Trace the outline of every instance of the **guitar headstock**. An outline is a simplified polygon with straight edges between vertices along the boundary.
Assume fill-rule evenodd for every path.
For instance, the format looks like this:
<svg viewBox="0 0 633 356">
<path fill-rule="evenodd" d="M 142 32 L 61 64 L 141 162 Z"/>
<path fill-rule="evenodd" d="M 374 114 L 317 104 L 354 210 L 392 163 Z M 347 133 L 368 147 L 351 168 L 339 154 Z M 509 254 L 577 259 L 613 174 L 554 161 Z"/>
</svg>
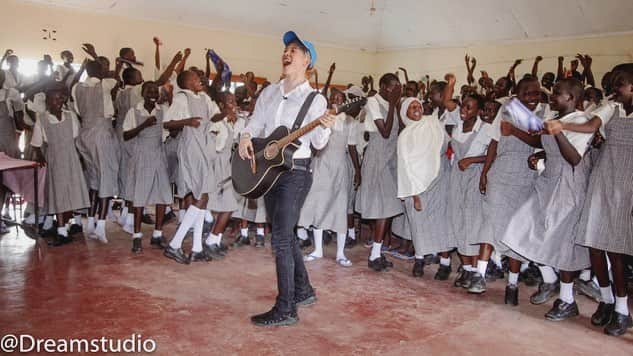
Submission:
<svg viewBox="0 0 633 356">
<path fill-rule="evenodd" d="M 345 102 L 341 105 L 337 106 L 335 112 L 333 113 L 334 115 L 345 112 L 348 112 L 361 107 L 366 104 L 367 98 L 363 97 L 356 97 L 356 98 L 349 100 Z"/>
</svg>

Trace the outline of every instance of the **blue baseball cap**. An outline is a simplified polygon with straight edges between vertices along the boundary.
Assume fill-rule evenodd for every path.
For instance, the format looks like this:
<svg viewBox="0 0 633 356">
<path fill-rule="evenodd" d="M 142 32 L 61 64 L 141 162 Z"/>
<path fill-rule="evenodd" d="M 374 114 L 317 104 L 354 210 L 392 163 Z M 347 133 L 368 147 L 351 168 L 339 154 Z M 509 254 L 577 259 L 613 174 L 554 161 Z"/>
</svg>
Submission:
<svg viewBox="0 0 633 356">
<path fill-rule="evenodd" d="M 296 40 L 308 49 L 311 59 L 310 63 L 309 68 L 313 68 L 316 62 L 317 58 L 317 54 L 314 46 L 310 41 L 300 39 L 294 31 L 289 31 L 284 34 L 283 39 L 284 45 L 286 46 L 290 43 Z"/>
</svg>

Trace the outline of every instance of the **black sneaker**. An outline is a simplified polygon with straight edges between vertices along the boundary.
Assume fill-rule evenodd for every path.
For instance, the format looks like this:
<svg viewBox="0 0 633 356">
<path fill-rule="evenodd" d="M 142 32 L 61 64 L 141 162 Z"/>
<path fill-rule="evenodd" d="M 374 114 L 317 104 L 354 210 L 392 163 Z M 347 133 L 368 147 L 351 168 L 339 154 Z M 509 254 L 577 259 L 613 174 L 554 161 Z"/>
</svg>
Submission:
<svg viewBox="0 0 633 356">
<path fill-rule="evenodd" d="M 507 285 L 505 289 L 505 304 L 516 306 L 518 305 L 518 297 L 519 289 L 517 285 Z"/>
<path fill-rule="evenodd" d="M 346 240 L 345 245 L 345 249 L 350 249 L 357 245 L 357 239 L 352 239 L 349 237 L 347 237 Z"/>
<path fill-rule="evenodd" d="M 82 225 L 76 224 L 71 224 L 68 231 L 68 234 L 71 236 L 78 234 L 83 232 L 83 228 Z"/>
<path fill-rule="evenodd" d="M 614 311 L 609 324 L 605 327 L 604 332 L 609 335 L 614 336 L 620 336 L 627 332 L 627 329 L 633 327 L 633 321 L 630 315 L 624 315 Z"/>
<path fill-rule="evenodd" d="M 225 257 L 226 255 L 221 249 L 219 245 L 217 244 L 209 245 L 205 243 L 203 243 L 203 248 L 204 248 L 203 252 L 208 256 L 214 259 L 221 259 Z"/>
<path fill-rule="evenodd" d="M 160 237 L 152 237 L 150 240 L 150 245 L 156 248 L 162 249 L 166 247 L 169 244 L 163 236 Z"/>
<path fill-rule="evenodd" d="M 600 303 L 602 299 L 600 290 L 599 286 L 595 284 L 592 280 L 584 281 L 580 279 L 576 279 L 574 282 L 574 289 L 578 294 L 582 294 L 598 303 Z M 605 324 L 600 326 L 607 325 Z"/>
<path fill-rule="evenodd" d="M 228 246 L 221 241 L 219 244 L 219 246 L 220 250 L 226 253 L 229 249 Z"/>
<path fill-rule="evenodd" d="M 464 280 L 462 286 L 462 288 L 467 289 L 469 289 L 472 283 L 473 279 L 473 277 L 476 272 L 468 272 L 465 279 Z"/>
<path fill-rule="evenodd" d="M 163 224 L 167 224 L 168 223 L 175 219 L 176 219 L 176 215 L 172 209 L 170 212 L 165 214 L 163 220 Z"/>
<path fill-rule="evenodd" d="M 314 293 L 304 297 L 300 297 L 295 299 L 295 305 L 298 306 L 303 306 L 303 307 L 312 305 L 316 303 L 317 302 L 317 298 L 315 294 Z"/>
<path fill-rule="evenodd" d="M 615 304 L 607 304 L 603 302 L 600 302 L 595 313 L 592 315 L 591 320 L 592 325 L 597 326 L 605 326 L 610 322 L 614 312 Z"/>
<path fill-rule="evenodd" d="M 271 310 L 265 313 L 257 315 L 251 317 L 251 320 L 254 325 L 263 327 L 282 326 L 287 326 L 291 325 L 296 324 L 299 320 L 298 316 L 296 312 L 289 312 L 283 313 L 279 311 L 275 306 Z"/>
<path fill-rule="evenodd" d="M 244 236 L 240 235 L 233 243 L 232 247 L 237 247 L 246 246 L 250 245 L 250 238 L 249 240 L 248 236 Z"/>
<path fill-rule="evenodd" d="M 485 292 L 486 290 L 486 282 L 485 277 L 480 274 L 479 272 L 476 272 L 472 274 L 471 282 L 470 285 L 468 289 L 468 293 L 475 294 L 481 294 Z"/>
<path fill-rule="evenodd" d="M 189 263 L 194 262 L 207 262 L 212 260 L 212 257 L 205 253 L 205 251 L 198 252 L 194 252 L 192 251 L 188 257 Z"/>
<path fill-rule="evenodd" d="M 186 256 L 181 248 L 175 249 L 173 248 L 169 245 L 167 245 L 164 250 L 164 256 L 174 260 L 179 263 L 184 264 L 189 264 L 190 262 L 188 256 Z"/>
<path fill-rule="evenodd" d="M 424 269 L 425 263 L 424 259 L 417 259 L 416 257 L 414 264 L 412 272 L 413 276 L 417 278 L 421 278 L 424 274 Z"/>
<path fill-rule="evenodd" d="M 134 238 L 132 239 L 133 245 L 131 251 L 135 254 L 140 254 L 142 251 L 142 239 L 140 238 Z"/>
<path fill-rule="evenodd" d="M 452 270 L 450 266 L 440 265 L 434 277 L 435 280 L 443 280 L 441 281 L 448 280 Z"/>
<path fill-rule="evenodd" d="M 548 302 L 550 300 L 558 294 L 560 289 L 560 285 L 559 281 L 552 283 L 547 283 L 543 282 L 539 284 L 538 291 L 533 294 L 530 298 L 530 302 L 533 304 L 538 305 Z"/>
<path fill-rule="evenodd" d="M 264 247 L 265 245 L 265 237 L 262 235 L 256 235 L 255 247 L 260 248 Z"/>
<path fill-rule="evenodd" d="M 559 299 L 557 299 L 554 303 L 553 307 L 545 314 L 545 319 L 552 321 L 562 321 L 579 315 L 578 307 L 575 301 L 572 303 L 567 303 Z"/>
<path fill-rule="evenodd" d="M 526 286 L 534 286 L 538 285 L 542 283 L 542 279 L 540 271 L 536 265 L 530 263 L 528 268 L 524 271 L 519 273 L 519 282 L 523 282 Z"/>
</svg>

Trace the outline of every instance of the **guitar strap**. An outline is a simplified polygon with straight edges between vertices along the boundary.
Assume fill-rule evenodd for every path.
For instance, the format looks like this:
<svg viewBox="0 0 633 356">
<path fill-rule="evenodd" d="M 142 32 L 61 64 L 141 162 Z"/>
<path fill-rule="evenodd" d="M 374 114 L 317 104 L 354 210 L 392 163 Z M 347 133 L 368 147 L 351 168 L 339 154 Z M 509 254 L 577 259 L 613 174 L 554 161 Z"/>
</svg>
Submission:
<svg viewBox="0 0 633 356">
<path fill-rule="evenodd" d="M 295 121 L 291 129 L 291 132 L 295 131 L 300 128 L 307 113 L 316 95 L 321 94 L 317 91 L 312 91 L 309 95 L 304 102 L 298 113 Z"/>
</svg>

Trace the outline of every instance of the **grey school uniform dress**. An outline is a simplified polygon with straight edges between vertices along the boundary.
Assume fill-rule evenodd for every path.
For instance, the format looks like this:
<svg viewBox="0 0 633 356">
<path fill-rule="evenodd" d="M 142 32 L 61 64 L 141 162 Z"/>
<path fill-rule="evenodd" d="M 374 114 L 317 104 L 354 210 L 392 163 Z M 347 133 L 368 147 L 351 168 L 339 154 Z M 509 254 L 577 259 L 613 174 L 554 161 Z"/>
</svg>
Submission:
<svg viewBox="0 0 633 356">
<path fill-rule="evenodd" d="M 135 127 L 139 126 L 151 115 L 156 116 L 156 124 L 142 130 L 127 146 L 131 156 L 128 162 L 126 189 L 128 199 L 132 201 L 134 207 L 142 207 L 159 204 L 167 205 L 172 203 L 171 187 L 167 170 L 167 160 L 162 142 L 162 124 L 164 111 L 157 108 L 150 115 L 141 103 L 134 108 Z"/>
<path fill-rule="evenodd" d="M 177 182 L 178 172 L 178 150 L 179 134 L 175 137 L 169 136 L 165 139 L 164 146 L 164 150 L 166 155 L 168 171 L 169 176 L 169 180 L 171 184 L 175 184 Z"/>
<path fill-rule="evenodd" d="M 519 208 L 532 194 L 538 173 L 528 167 L 527 160 L 534 153 L 535 149 L 514 136 L 504 136 L 498 135 L 497 155 L 487 175 L 488 179 L 486 193 L 484 197 L 483 210 L 486 223 L 484 236 L 492 236 L 495 242 L 493 246 L 498 254 L 503 255 L 519 260 L 525 260 L 520 256 L 516 254 L 500 241 L 505 231 L 508 222 Z M 503 120 L 514 124 L 514 120 L 505 109 L 497 120 Z M 534 114 L 543 119 L 546 110 L 546 106 L 539 106 Z M 496 121 L 493 125 L 496 131 L 500 130 L 500 125 Z"/>
<path fill-rule="evenodd" d="M 339 127 L 333 127 L 327 146 L 314 157 L 312 162 L 313 182 L 301 211 L 298 225 L 305 227 L 314 227 L 319 229 L 328 230 L 343 234 L 347 233 L 347 208 L 349 197 L 350 185 L 352 181 L 352 171 L 347 159 L 350 125 L 349 120 L 337 116 L 336 120 L 342 121 L 337 123 Z"/>
<path fill-rule="evenodd" d="M 214 181 L 216 182 L 209 196 L 208 209 L 215 212 L 232 212 L 236 211 L 241 207 L 238 203 L 238 196 L 233 187 L 231 179 L 231 158 L 234 141 L 234 125 L 227 123 L 225 119 L 220 122 L 228 131 L 228 137 L 224 146 L 217 154 L 213 164 L 213 169 L 215 177 Z M 214 153 L 217 148 L 213 147 Z"/>
<path fill-rule="evenodd" d="M 47 214 L 56 214 L 88 208 L 90 203 L 86 181 L 82 173 L 80 160 L 74 144 L 73 129 L 73 120 L 75 120 L 73 113 L 68 111 L 62 111 L 64 120 L 54 124 L 49 121 L 48 113 L 39 114 L 37 119 L 46 137 L 45 157 L 47 164 L 47 170 L 45 180 L 45 210 Z"/>
<path fill-rule="evenodd" d="M 448 194 L 448 214 L 451 234 L 460 254 L 468 256 L 479 255 L 479 243 L 493 243 L 491 236 L 483 236 L 485 223 L 483 213 L 483 196 L 480 192 L 479 185 L 483 164 L 471 164 L 465 171 L 461 171 L 458 166 L 458 162 L 462 159 L 468 157 L 469 150 L 478 137 L 485 135 L 484 123 L 477 119 L 478 121 L 472 131 L 463 142 L 453 139 L 451 144 L 454 154 L 450 177 L 450 188 Z M 457 130 L 462 130 L 462 125 L 458 124 L 453 131 L 454 138 Z M 481 152 L 475 155 L 485 154 Z"/>
<path fill-rule="evenodd" d="M 581 219 L 579 232 L 576 239 L 576 243 L 604 251 L 629 255 L 633 255 L 633 115 L 627 116 L 616 109 L 613 117 L 606 125 L 607 141 L 602 145 L 600 157 L 591 173 L 587 195 Z"/>
<path fill-rule="evenodd" d="M 99 191 L 99 199 L 118 195 L 118 175 L 121 153 L 118 136 L 112 126 L 111 117 L 106 117 L 104 107 L 104 90 L 101 82 L 93 86 L 87 86 L 77 85 L 75 95 L 76 104 L 81 120 L 82 126 L 76 141 L 76 146 L 85 163 L 85 172 L 88 188 Z"/>
<path fill-rule="evenodd" d="M 3 152 L 10 157 L 17 158 L 19 157 L 20 153 L 16 131 L 15 121 L 11 113 L 9 106 L 11 102 L 8 97 L 9 95 L 9 91 L 14 89 L 0 89 L 0 152 Z"/>
<path fill-rule="evenodd" d="M 428 254 L 449 251 L 456 247 L 456 244 L 449 229 L 450 225 L 450 221 L 448 217 L 448 195 L 451 184 L 450 180 L 451 172 L 451 164 L 446 154 L 448 148 L 449 138 L 446 133 L 441 152 L 441 160 L 439 174 L 424 192 L 419 195 L 422 205 L 422 211 L 415 210 L 412 196 L 405 199 L 405 205 L 406 217 L 409 222 L 416 255 L 421 256 Z"/>
<path fill-rule="evenodd" d="M 580 217 L 584 203 L 589 173 L 589 157 L 585 155 L 579 164 L 573 167 L 564 159 L 554 137 L 550 135 L 543 135 L 541 139 L 547 158 L 545 169 L 537 178 L 531 195 L 519 208 L 508 222 L 502 241 L 515 252 L 529 260 L 565 271 L 578 271 L 590 266 L 588 249 L 575 243 L 578 230 Z"/>
<path fill-rule="evenodd" d="M 132 146 L 134 143 L 134 139 L 126 141 L 123 138 L 123 124 L 128 111 L 133 108 L 143 100 L 140 94 L 140 85 L 138 86 L 129 86 L 118 92 L 115 102 L 115 106 L 117 109 L 117 113 L 115 123 L 115 129 L 120 142 L 121 151 L 118 180 L 119 188 L 119 197 L 123 198 L 127 200 L 131 200 L 131 192 L 127 193 L 129 164 L 132 154 Z"/>
<path fill-rule="evenodd" d="M 392 129 L 388 138 L 384 138 L 379 132 L 369 132 L 369 142 L 366 147 L 361 168 L 361 184 L 356 195 L 356 210 L 365 219 L 380 219 L 391 218 L 404 212 L 402 201 L 397 198 L 397 143 L 399 126 L 397 121 L 394 117 Z M 382 119 L 386 120 L 386 113 Z M 371 119 L 368 113 L 367 120 Z"/>
<path fill-rule="evenodd" d="M 194 199 L 201 199 L 202 195 L 213 192 L 216 188 L 215 176 L 213 170 L 213 162 L 216 156 L 215 147 L 215 141 L 209 132 L 210 120 L 211 113 L 208 108 L 206 101 L 206 97 L 203 95 L 196 96 L 183 90 L 176 95 L 186 95 L 190 116 L 202 118 L 199 127 L 185 126 L 179 136 L 178 153 L 179 166 L 178 175 L 178 195 L 182 197 L 192 192 Z"/>
</svg>

